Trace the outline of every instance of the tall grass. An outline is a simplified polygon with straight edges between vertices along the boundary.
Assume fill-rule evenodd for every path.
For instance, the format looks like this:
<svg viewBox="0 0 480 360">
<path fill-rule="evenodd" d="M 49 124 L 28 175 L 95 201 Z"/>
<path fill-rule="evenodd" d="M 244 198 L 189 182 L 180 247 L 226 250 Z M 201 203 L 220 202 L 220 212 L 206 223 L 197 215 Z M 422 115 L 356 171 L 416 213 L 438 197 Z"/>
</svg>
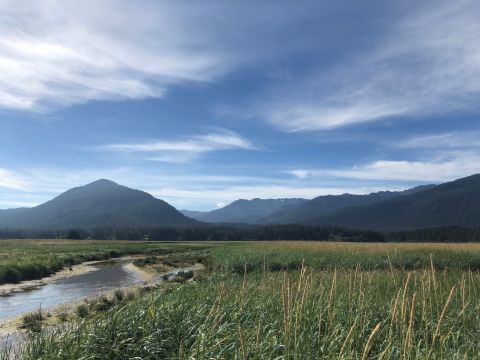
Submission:
<svg viewBox="0 0 480 360">
<path fill-rule="evenodd" d="M 364 270 L 415 270 L 430 267 L 432 262 L 436 269 L 480 270 L 480 244 L 427 244 L 413 243 L 409 244 L 383 243 L 369 243 L 311 242 L 292 241 L 280 242 L 261 242 L 218 247 L 212 250 L 212 259 L 214 268 L 218 270 L 243 274 L 246 266 L 248 272 L 261 270 L 278 271 L 285 271 L 299 269 L 304 265 L 319 270 L 353 269 L 359 266 Z"/>
<path fill-rule="evenodd" d="M 213 261 L 217 269 L 225 269 L 197 282 L 182 284 L 169 283 L 160 289 L 96 316 L 51 333 L 32 337 L 17 358 L 24 359 L 340 359 L 471 359 L 480 357 L 480 275 L 478 271 L 440 268 L 435 267 L 435 259 L 442 254 L 455 258 L 457 249 L 452 249 L 454 255 L 442 252 L 448 249 L 425 246 L 426 252 L 420 248 L 423 267 L 411 271 L 398 268 L 389 259 L 395 259 L 393 248 L 388 249 L 386 270 L 366 270 L 366 264 L 375 263 L 369 256 L 376 259 L 379 249 L 371 245 L 356 248 L 364 261 L 352 266 L 341 266 L 324 271 L 317 271 L 324 266 L 317 263 L 304 265 L 313 258 L 306 258 L 299 268 L 286 271 L 273 271 L 266 265 L 285 256 L 286 248 L 293 259 L 313 251 L 310 245 L 298 243 L 298 249 L 292 244 L 248 245 L 253 247 L 250 257 L 246 256 L 249 247 L 235 246 L 214 250 Z M 262 261 L 258 267 L 249 269 L 247 264 L 258 257 L 262 245 L 272 252 L 268 257 L 260 253 Z M 409 259 L 411 249 L 400 247 L 398 257 Z M 244 266 L 241 274 L 228 264 L 243 262 Z M 338 252 L 337 259 L 341 263 L 342 252 Z M 342 248 L 348 255 L 349 244 Z M 238 253 L 238 262 L 234 261 L 234 253 Z"/>
</svg>

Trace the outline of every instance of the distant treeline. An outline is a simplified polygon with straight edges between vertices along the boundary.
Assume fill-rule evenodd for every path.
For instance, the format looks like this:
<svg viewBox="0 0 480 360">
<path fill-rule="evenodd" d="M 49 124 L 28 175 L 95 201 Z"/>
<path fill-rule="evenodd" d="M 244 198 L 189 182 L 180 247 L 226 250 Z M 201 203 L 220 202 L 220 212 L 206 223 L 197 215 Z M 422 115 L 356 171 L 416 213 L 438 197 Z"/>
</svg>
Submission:
<svg viewBox="0 0 480 360">
<path fill-rule="evenodd" d="M 394 242 L 480 242 L 480 228 L 472 228 L 453 226 L 451 227 L 440 227 L 403 231 L 391 232 L 387 234 L 384 234 L 385 241 Z"/>
<path fill-rule="evenodd" d="M 187 241 L 259 241 L 282 240 L 341 241 L 366 242 L 480 242 L 480 228 L 450 227 L 432 228 L 415 230 L 384 233 L 374 231 L 356 230 L 330 226 L 308 226 L 292 224 L 292 225 L 255 226 L 247 227 L 217 226 L 197 228 L 155 228 L 133 229 L 98 228 L 89 230 L 77 230 L 79 229 L 50 231 L 43 230 L 39 231 L 31 230 L 0 230 L 0 239 L 50 239 L 54 238 L 67 239 L 95 239 L 116 240 Z"/>
<path fill-rule="evenodd" d="M 144 240 L 158 241 L 162 240 L 179 241 L 238 241 L 299 240 L 327 240 L 373 242 L 384 241 L 384 235 L 371 231 L 342 229 L 337 227 L 321 226 L 286 225 L 275 225 L 273 226 L 249 227 L 239 227 L 217 226 L 197 228 L 162 228 L 128 229 L 100 228 L 88 230 L 48 231 L 20 230 L 0 230 L 0 239 L 48 239 L 53 238 L 76 239 Z"/>
</svg>

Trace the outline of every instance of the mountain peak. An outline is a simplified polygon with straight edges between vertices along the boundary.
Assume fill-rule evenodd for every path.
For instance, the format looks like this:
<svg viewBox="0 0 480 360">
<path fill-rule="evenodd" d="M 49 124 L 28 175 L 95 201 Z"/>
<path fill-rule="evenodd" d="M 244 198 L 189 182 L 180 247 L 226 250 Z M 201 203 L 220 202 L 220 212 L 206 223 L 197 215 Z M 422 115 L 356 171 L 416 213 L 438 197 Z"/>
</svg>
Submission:
<svg viewBox="0 0 480 360">
<path fill-rule="evenodd" d="M 106 179 L 101 179 L 85 185 L 73 188 L 61 194 L 49 201 L 33 208 L 27 209 L 18 214 L 10 212 L 5 216 L 0 216 L 0 227 L 6 228 L 63 229 L 87 229 L 103 227 L 109 227 L 114 228 L 118 227 L 145 228 L 185 226 L 197 226 L 201 224 L 184 216 L 169 204 L 145 192 L 126 187 Z"/>
<path fill-rule="evenodd" d="M 106 179 L 99 179 L 83 186 L 86 187 L 109 187 L 116 186 L 114 187 L 120 186 L 120 185 L 113 181 Z"/>
</svg>

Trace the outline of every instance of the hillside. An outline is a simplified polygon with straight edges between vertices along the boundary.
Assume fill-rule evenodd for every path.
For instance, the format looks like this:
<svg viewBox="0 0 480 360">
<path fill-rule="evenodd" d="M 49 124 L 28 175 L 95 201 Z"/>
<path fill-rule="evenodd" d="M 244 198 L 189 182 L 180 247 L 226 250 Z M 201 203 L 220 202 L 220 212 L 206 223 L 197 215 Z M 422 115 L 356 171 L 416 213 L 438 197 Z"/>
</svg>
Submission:
<svg viewBox="0 0 480 360">
<path fill-rule="evenodd" d="M 312 219 L 307 223 L 316 225 L 325 224 L 364 229 L 389 230 L 403 230 L 444 226 L 455 226 L 476 227 L 480 226 L 480 173 L 454 181 L 438 185 L 432 188 L 364 206 L 352 207 L 341 210 L 331 214 Z"/>
<path fill-rule="evenodd" d="M 279 213 L 287 212 L 301 204 L 306 202 L 309 200 L 296 198 L 286 199 L 260 199 L 256 198 L 251 200 L 245 200 L 243 199 L 237 200 L 222 208 L 207 212 L 186 211 L 182 211 L 184 215 L 188 216 L 201 221 L 213 223 L 235 223 L 256 224 L 263 223 L 262 219 L 274 213 L 281 212 Z"/>
<path fill-rule="evenodd" d="M 90 184 L 68 190 L 50 201 L 32 208 L 27 208 L 4 210 L 0 212 L 0 228 L 39 229 L 58 229 L 108 227 L 120 228 L 131 227 L 167 227 L 198 226 L 200 223 L 183 215 L 166 202 L 155 198 L 148 193 L 122 186 L 108 180 L 99 180 Z"/>
<path fill-rule="evenodd" d="M 332 195 L 320 196 L 303 203 L 296 207 L 291 208 L 287 211 L 277 212 L 263 218 L 262 223 L 272 224 L 277 223 L 308 223 L 317 218 L 334 213 L 339 210 L 353 207 L 366 205 L 421 191 L 432 187 L 434 185 L 426 185 L 399 192 L 385 191 L 363 195 L 345 194 L 339 195 Z"/>
</svg>

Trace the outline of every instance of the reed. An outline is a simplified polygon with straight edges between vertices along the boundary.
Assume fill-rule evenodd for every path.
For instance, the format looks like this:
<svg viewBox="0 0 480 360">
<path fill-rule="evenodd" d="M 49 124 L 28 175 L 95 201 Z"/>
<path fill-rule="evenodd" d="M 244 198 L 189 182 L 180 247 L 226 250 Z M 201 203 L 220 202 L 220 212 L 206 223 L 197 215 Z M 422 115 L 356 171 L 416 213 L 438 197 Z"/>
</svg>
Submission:
<svg viewBox="0 0 480 360">
<path fill-rule="evenodd" d="M 121 302 L 101 314 L 96 314 L 48 334 L 33 335 L 19 354 L 19 359 L 160 359 L 335 359 L 439 359 L 476 358 L 478 354 L 478 339 L 480 332 L 478 319 L 480 272 L 457 269 L 439 271 L 435 266 L 435 261 L 442 261 L 433 250 L 423 252 L 425 267 L 415 271 L 404 271 L 394 266 L 392 271 L 387 258 L 385 270 L 364 270 L 364 264 L 373 261 L 367 258 L 369 253 L 376 259 L 377 253 L 370 248 L 361 250 L 366 261 L 353 267 L 340 267 L 320 271 L 306 261 L 297 269 L 279 270 L 265 270 L 264 263 L 271 264 L 271 257 L 261 256 L 262 266 L 252 271 L 242 249 L 237 255 L 246 261 L 242 272 L 217 270 L 198 280 L 182 284 L 168 283 L 127 303 Z M 392 260 L 402 255 L 390 248 L 389 253 Z M 230 252 L 229 245 L 225 245 L 221 252 Z M 213 263 L 220 261 L 214 254 L 212 258 Z M 299 244 L 300 253 L 305 245 Z M 289 251 L 296 249 L 288 244 Z M 386 257 L 385 249 L 379 251 Z M 233 245 L 238 250 L 243 246 Z"/>
</svg>

